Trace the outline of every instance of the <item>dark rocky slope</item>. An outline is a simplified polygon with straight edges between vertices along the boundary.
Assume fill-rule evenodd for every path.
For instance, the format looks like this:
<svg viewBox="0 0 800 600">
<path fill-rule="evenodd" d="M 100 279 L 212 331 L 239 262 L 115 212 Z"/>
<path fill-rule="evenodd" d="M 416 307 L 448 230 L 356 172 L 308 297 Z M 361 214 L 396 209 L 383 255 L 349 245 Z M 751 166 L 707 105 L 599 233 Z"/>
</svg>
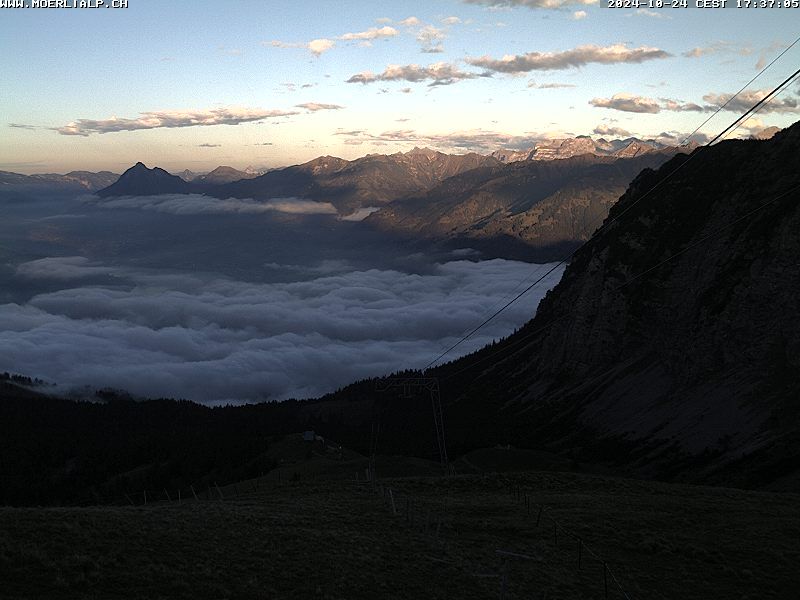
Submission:
<svg viewBox="0 0 800 600">
<path fill-rule="evenodd" d="M 729 141 L 687 157 L 680 154 L 656 172 L 648 170 L 637 177 L 609 215 L 616 221 L 577 252 L 559 284 L 542 302 L 534 320 L 504 343 L 436 370 L 449 379 L 451 421 L 461 444 L 477 438 L 572 451 L 583 460 L 607 459 L 641 474 L 744 485 L 798 486 L 800 476 L 800 239 L 800 123 L 765 141 Z M 473 421 L 475 415 L 500 415 L 491 421 Z"/>
<path fill-rule="evenodd" d="M 122 196 L 144 196 L 164 194 L 181 194 L 190 193 L 196 189 L 191 184 L 176 176 L 160 168 L 156 167 L 149 169 L 143 163 L 139 162 L 122 174 L 115 183 L 96 192 L 99 197 Z"/>
</svg>

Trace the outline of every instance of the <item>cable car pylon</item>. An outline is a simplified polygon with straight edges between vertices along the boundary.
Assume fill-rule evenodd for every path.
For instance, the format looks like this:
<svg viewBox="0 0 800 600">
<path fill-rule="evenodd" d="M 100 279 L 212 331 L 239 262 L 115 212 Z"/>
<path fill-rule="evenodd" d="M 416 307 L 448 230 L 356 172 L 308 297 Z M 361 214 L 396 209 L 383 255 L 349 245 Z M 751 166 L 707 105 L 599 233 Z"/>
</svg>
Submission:
<svg viewBox="0 0 800 600">
<path fill-rule="evenodd" d="M 438 377 L 403 377 L 399 378 L 386 378 L 375 383 L 377 391 L 382 392 L 398 388 L 402 389 L 402 397 L 411 398 L 419 391 L 427 391 L 430 395 L 433 414 L 437 445 L 439 453 L 440 463 L 446 474 L 450 474 L 451 469 L 448 458 L 439 383 Z"/>
</svg>

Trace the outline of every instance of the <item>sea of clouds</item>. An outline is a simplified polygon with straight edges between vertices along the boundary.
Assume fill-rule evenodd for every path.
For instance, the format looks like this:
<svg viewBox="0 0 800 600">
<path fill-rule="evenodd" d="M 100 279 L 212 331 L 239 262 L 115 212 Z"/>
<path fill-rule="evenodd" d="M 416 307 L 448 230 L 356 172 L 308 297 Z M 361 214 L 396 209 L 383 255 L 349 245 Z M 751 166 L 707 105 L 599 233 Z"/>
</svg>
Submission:
<svg viewBox="0 0 800 600">
<path fill-rule="evenodd" d="M 55 285 L 56 290 L 37 294 L 23 302 L 0 304 L 0 369 L 28 374 L 65 386 L 116 387 L 140 396 L 186 398 L 207 403 L 242 402 L 319 396 L 361 378 L 385 374 L 400 369 L 422 367 L 549 266 L 498 259 L 478 262 L 461 259 L 458 255 L 422 274 L 382 268 L 349 270 L 341 261 L 322 260 L 317 265 L 297 266 L 265 263 L 264 268 L 304 270 L 302 279 L 281 283 L 242 281 L 214 273 L 173 272 L 105 264 L 78 255 L 42 258 L 16 265 L 16 279 Z M 462 355 L 514 330 L 532 317 L 539 300 L 561 277 L 561 268 L 457 350 Z M 181 210 L 162 198 L 158 207 L 136 206 L 145 210 Z"/>
</svg>

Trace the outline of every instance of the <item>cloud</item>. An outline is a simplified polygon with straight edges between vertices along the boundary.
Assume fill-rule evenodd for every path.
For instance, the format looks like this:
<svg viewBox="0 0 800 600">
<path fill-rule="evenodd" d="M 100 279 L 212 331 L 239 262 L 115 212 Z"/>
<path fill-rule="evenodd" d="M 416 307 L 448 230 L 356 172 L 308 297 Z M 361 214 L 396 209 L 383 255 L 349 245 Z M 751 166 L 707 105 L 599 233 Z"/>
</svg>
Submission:
<svg viewBox="0 0 800 600">
<path fill-rule="evenodd" d="M 599 0 L 461 0 L 465 3 L 485 5 L 491 8 L 510 7 L 524 7 L 532 9 L 558 9 L 566 6 L 579 5 L 591 5 L 596 4 Z"/>
<path fill-rule="evenodd" d="M 408 27 L 412 27 L 417 26 L 421 24 L 421 22 L 416 16 L 411 16 L 399 22 L 399 24 Z"/>
<path fill-rule="evenodd" d="M 372 27 L 364 31 L 358 32 L 348 32 L 336 37 L 335 40 L 348 41 L 359 41 L 363 47 L 369 47 L 372 40 L 397 36 L 399 33 L 395 28 L 388 26 L 381 27 Z M 285 42 L 278 40 L 274 40 L 268 43 L 263 41 L 261 45 L 267 45 L 280 48 L 303 48 L 307 49 L 317 57 L 335 47 L 336 43 L 334 39 L 326 38 L 319 38 L 306 43 Z"/>
<path fill-rule="evenodd" d="M 696 133 L 689 135 L 688 133 L 676 131 L 666 131 L 650 137 L 660 143 L 669 146 L 678 146 L 685 143 L 692 143 L 703 144 L 707 143 L 710 139 L 708 136 L 702 133 Z"/>
<path fill-rule="evenodd" d="M 20 264 L 16 269 L 16 275 L 27 279 L 66 281 L 93 278 L 110 275 L 114 272 L 113 268 L 98 265 L 81 256 L 70 256 L 66 257 L 52 257 L 35 260 Z"/>
<path fill-rule="evenodd" d="M 446 152 L 468 152 L 489 153 L 499 148 L 514 149 L 526 149 L 545 138 L 543 135 L 516 135 L 482 130 L 462 131 L 443 134 L 428 134 L 409 129 L 385 131 L 379 134 L 373 134 L 363 130 L 348 132 L 342 131 L 335 134 L 346 137 L 345 144 L 352 145 L 370 144 L 377 145 L 395 144 L 419 145 L 431 147 Z"/>
<path fill-rule="evenodd" d="M 725 108 L 726 111 L 741 112 L 745 112 L 758 102 L 767 96 L 772 90 L 746 90 L 738 94 L 735 99 L 731 93 L 710 93 L 703 96 L 704 100 L 714 107 L 719 107 L 729 102 Z M 796 113 L 800 112 L 800 106 L 796 98 L 790 97 L 781 98 L 776 95 L 770 102 L 766 103 L 760 108 L 759 112 L 763 114 L 771 113 L 788 114 Z"/>
<path fill-rule="evenodd" d="M 581 20 L 587 18 L 588 14 L 586 11 L 580 10 L 579 11 L 575 11 L 572 16 L 573 20 Z"/>
<path fill-rule="evenodd" d="M 350 214 L 341 217 L 340 220 L 347 221 L 358 222 L 363 220 L 371 214 L 380 210 L 380 207 L 363 207 Z"/>
<path fill-rule="evenodd" d="M 630 132 L 622 128 L 601 124 L 594 128 L 593 133 L 598 135 L 605 136 L 612 136 L 614 137 L 625 138 L 633 136 Z"/>
<path fill-rule="evenodd" d="M 268 45 L 272 47 L 283 48 L 303 48 L 308 50 L 317 57 L 336 46 L 333 40 L 325 38 L 321 38 L 312 40 L 306 43 L 301 43 L 285 42 L 277 40 L 273 40 L 268 43 L 263 41 L 262 45 Z"/>
<path fill-rule="evenodd" d="M 651 18 L 664 19 L 671 19 L 672 17 L 665 13 L 660 12 L 656 11 L 652 11 L 644 8 L 640 8 L 627 16 L 639 16 Z"/>
<path fill-rule="evenodd" d="M 203 143 L 202 144 L 198 144 L 197 147 L 210 148 L 214 148 L 221 147 L 221 144 Z"/>
<path fill-rule="evenodd" d="M 344 109 L 345 107 L 340 105 L 334 104 L 328 104 L 322 103 L 310 102 L 296 105 L 296 107 L 303 108 L 309 111 L 314 112 L 325 110 L 335 110 Z"/>
<path fill-rule="evenodd" d="M 666 98 L 655 99 L 623 93 L 616 94 L 611 98 L 595 98 L 590 101 L 591 105 L 625 112 L 644 113 L 656 114 L 662 111 L 679 112 L 714 112 L 720 107 L 725 106 L 724 110 L 739 113 L 746 111 L 769 94 L 770 90 L 745 90 L 734 98 L 734 94 L 726 93 L 719 94 L 710 93 L 703 96 L 703 100 L 707 103 L 702 105 L 695 103 Z M 781 99 L 774 99 L 760 109 L 760 113 L 774 113 L 785 114 L 800 113 L 800 104 L 796 98 L 790 97 L 785 97 Z"/>
<path fill-rule="evenodd" d="M 79 119 L 55 130 L 62 135 L 69 135 L 88 136 L 92 134 L 125 131 L 145 130 L 161 128 L 175 128 L 199 126 L 228 125 L 236 125 L 241 123 L 261 121 L 268 118 L 296 115 L 297 111 L 251 109 L 245 108 L 218 108 L 207 110 L 173 111 L 156 111 L 140 113 L 139 117 L 135 119 L 120 118 L 114 117 L 104 120 Z"/>
<path fill-rule="evenodd" d="M 182 397 L 210 403 L 318 396 L 356 380 L 424 364 L 463 335 L 535 268 L 529 264 L 502 260 L 478 262 L 459 260 L 436 265 L 423 274 L 387 269 L 356 270 L 341 261 L 328 261 L 308 270 L 302 280 L 285 283 L 248 282 L 210 275 L 182 275 L 125 268 L 114 269 L 115 286 L 73 284 L 54 292 L 37 295 L 25 303 L 0 305 L 0 369 L 31 373 L 66 386 L 111 386 L 144 396 Z M 506 311 L 459 350 L 466 353 L 512 331 L 533 316 L 538 301 L 561 275 L 560 268 L 542 286 Z M 274 265 L 282 270 L 292 265 Z"/>
<path fill-rule="evenodd" d="M 705 112 L 711 110 L 711 108 L 706 106 L 701 106 L 694 103 L 683 103 L 679 101 L 665 98 L 661 98 L 662 106 L 660 107 L 664 110 L 676 112 Z"/>
<path fill-rule="evenodd" d="M 441 23 L 445 25 L 454 25 L 462 23 L 462 21 L 459 17 L 455 16 L 452 16 L 441 19 Z"/>
<path fill-rule="evenodd" d="M 218 199 L 196 194 L 165 194 L 153 196 L 129 196 L 101 199 L 95 196 L 87 196 L 86 202 L 105 209 L 137 209 L 177 215 L 226 214 L 258 214 L 278 212 L 290 214 L 327 214 L 334 215 L 338 212 L 331 203 L 294 198 L 277 198 L 264 201 L 257 201 L 250 199 Z"/>
<path fill-rule="evenodd" d="M 480 76 L 479 74 L 462 71 L 456 65 L 444 62 L 438 62 L 425 67 L 414 64 L 408 65 L 388 65 L 383 73 L 377 74 L 367 71 L 352 76 L 345 82 L 366 84 L 378 81 L 399 81 L 418 82 L 430 80 L 430 85 L 448 85 L 462 80 L 475 78 Z"/>
<path fill-rule="evenodd" d="M 314 55 L 318 56 L 335 46 L 335 44 L 332 40 L 323 38 L 321 39 L 316 39 L 308 42 L 307 47 Z"/>
<path fill-rule="evenodd" d="M 660 112 L 661 107 L 656 100 L 649 98 L 637 96 L 625 93 L 619 93 L 610 98 L 593 98 L 589 103 L 596 107 L 606 108 L 626 112 L 655 114 Z"/>
<path fill-rule="evenodd" d="M 657 48 L 649 47 L 629 48 L 622 43 L 609 46 L 584 45 L 562 52 L 549 52 L 545 53 L 533 52 L 522 55 L 507 55 L 500 59 L 496 59 L 486 56 L 477 58 L 467 59 L 468 63 L 491 71 L 503 73 L 520 73 L 538 70 L 560 70 L 581 67 L 592 63 L 599 64 L 641 63 L 645 61 L 666 58 L 672 55 Z"/>
<path fill-rule="evenodd" d="M 25 124 L 12 123 L 8 123 L 8 127 L 13 128 L 28 130 L 32 131 L 38 129 L 38 127 L 36 126 Z"/>
<path fill-rule="evenodd" d="M 574 88 L 577 86 L 573 84 L 553 82 L 537 84 L 534 80 L 530 80 L 527 85 L 528 88 L 543 89 L 553 89 L 570 88 Z"/>
<path fill-rule="evenodd" d="M 346 41 L 359 40 L 371 40 L 396 36 L 400 33 L 392 27 L 388 26 L 385 26 L 380 28 L 372 27 L 365 31 L 354 33 L 346 33 L 338 37 L 337 39 Z"/>
<path fill-rule="evenodd" d="M 702 47 L 696 47 L 683 53 L 683 56 L 689 58 L 699 58 L 710 55 L 721 53 L 736 54 L 742 56 L 750 56 L 753 52 L 753 48 L 746 46 L 741 46 L 729 41 L 719 41 L 710 45 Z"/>
<path fill-rule="evenodd" d="M 432 25 L 428 25 L 420 29 L 416 37 L 417 41 L 422 45 L 422 52 L 429 53 L 438 53 L 443 52 L 442 42 L 446 37 L 445 31 Z"/>
</svg>

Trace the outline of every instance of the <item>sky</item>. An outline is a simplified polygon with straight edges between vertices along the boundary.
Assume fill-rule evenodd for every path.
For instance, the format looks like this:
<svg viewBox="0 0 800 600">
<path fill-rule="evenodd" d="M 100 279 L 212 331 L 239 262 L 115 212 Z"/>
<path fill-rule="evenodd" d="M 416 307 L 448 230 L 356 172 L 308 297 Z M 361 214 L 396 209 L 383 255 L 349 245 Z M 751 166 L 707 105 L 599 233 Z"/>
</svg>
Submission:
<svg viewBox="0 0 800 600">
<path fill-rule="evenodd" d="M 271 1 L 129 0 L 127 8 L 0 8 L 0 52 L 4 58 L 0 86 L 0 169 L 22 173 L 111 170 L 119 173 L 138 161 L 172 170 L 208 171 L 218 165 L 265 168 L 296 164 L 324 154 L 351 159 L 370 153 L 392 153 L 423 145 L 455 153 L 529 147 L 541 138 L 580 135 L 653 138 L 668 142 L 681 141 L 797 38 L 800 9 L 777 6 L 738 8 L 665 7 L 611 8 L 607 0 L 489 0 L 296 2 Z M 711 137 L 795 70 L 800 60 L 799 43 L 699 131 Z M 745 135 L 771 125 L 786 126 L 799 118 L 797 83 L 736 134 Z"/>
</svg>

